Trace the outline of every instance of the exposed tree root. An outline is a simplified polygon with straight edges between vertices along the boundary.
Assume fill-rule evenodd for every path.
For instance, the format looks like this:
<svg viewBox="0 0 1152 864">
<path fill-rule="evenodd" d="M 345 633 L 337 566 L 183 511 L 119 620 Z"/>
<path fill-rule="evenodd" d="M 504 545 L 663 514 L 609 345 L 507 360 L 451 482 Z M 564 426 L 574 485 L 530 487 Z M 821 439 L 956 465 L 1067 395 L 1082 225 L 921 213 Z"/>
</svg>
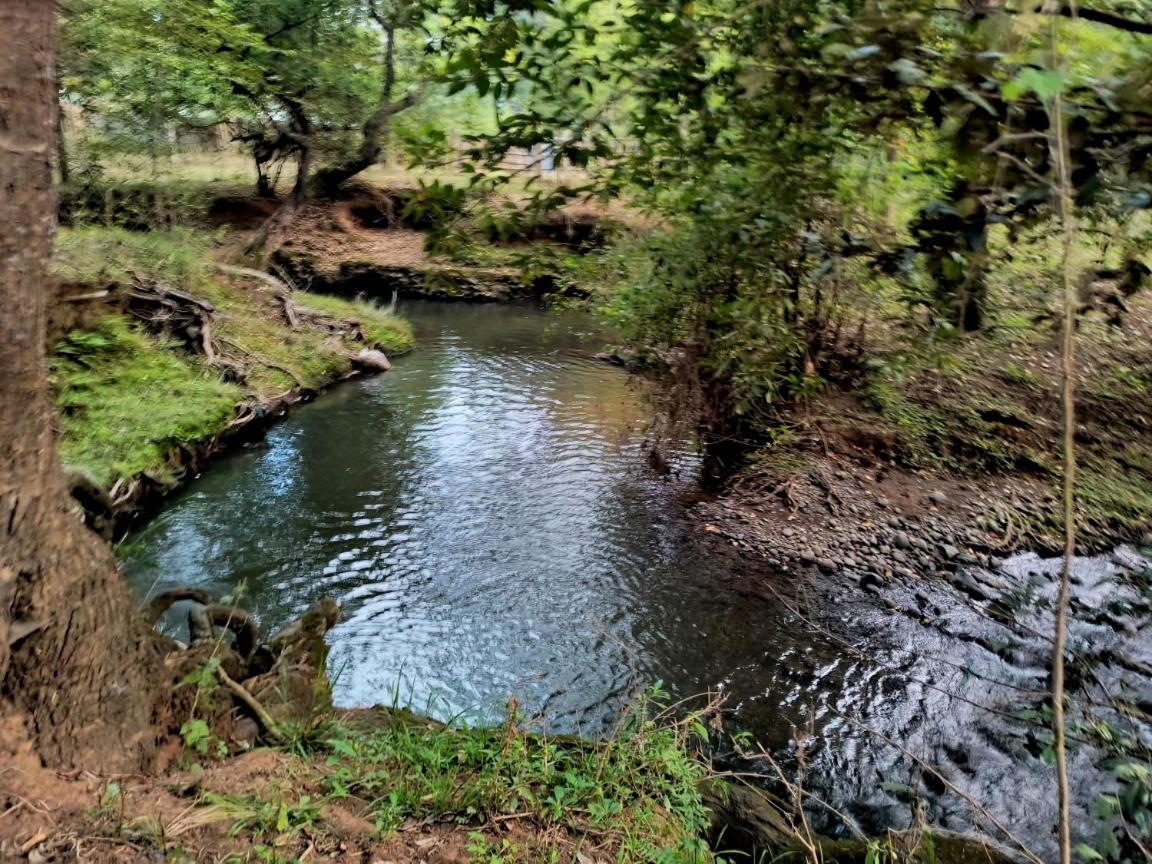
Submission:
<svg viewBox="0 0 1152 864">
<path fill-rule="evenodd" d="M 136 279 L 127 295 L 127 310 L 146 324 L 150 330 L 167 334 L 183 342 L 192 350 L 204 355 L 210 364 L 215 362 L 216 354 L 212 341 L 210 319 L 216 309 L 208 302 L 154 280 Z"/>
<path fill-rule="evenodd" d="M 271 741 L 283 741 L 282 720 L 309 720 L 314 707 L 318 680 L 325 690 L 324 669 L 327 653 L 325 635 L 339 618 L 339 606 L 330 598 L 324 598 L 267 640 L 262 642 L 258 625 L 248 613 L 236 607 L 217 603 L 207 591 L 188 585 L 167 590 L 152 600 L 143 612 L 145 620 L 154 625 L 175 602 L 193 601 L 188 616 L 189 646 L 172 640 L 168 664 L 176 682 L 186 681 L 188 674 L 215 658 L 212 668 L 220 686 L 216 692 L 226 691 L 225 703 L 252 717 Z M 217 696 L 201 696 L 183 708 L 207 720 L 220 740 L 227 740 L 226 730 L 235 725 L 231 710 L 220 710 Z M 228 630 L 235 636 L 231 647 L 222 640 Z M 175 723 L 182 724 L 191 717 L 175 716 Z"/>
<path fill-rule="evenodd" d="M 232 679 L 222 667 L 217 670 L 217 674 L 222 682 L 245 706 L 249 708 L 264 729 L 267 736 L 275 741 L 284 741 L 284 736 L 275 720 L 264 706 L 241 684 Z"/>
<path fill-rule="evenodd" d="M 273 291 L 274 295 L 283 307 L 283 313 L 286 323 L 293 329 L 300 329 L 300 320 L 291 297 L 292 289 L 278 278 L 266 272 L 255 269 L 217 263 L 216 268 L 227 274 L 253 279 L 262 283 Z"/>
</svg>

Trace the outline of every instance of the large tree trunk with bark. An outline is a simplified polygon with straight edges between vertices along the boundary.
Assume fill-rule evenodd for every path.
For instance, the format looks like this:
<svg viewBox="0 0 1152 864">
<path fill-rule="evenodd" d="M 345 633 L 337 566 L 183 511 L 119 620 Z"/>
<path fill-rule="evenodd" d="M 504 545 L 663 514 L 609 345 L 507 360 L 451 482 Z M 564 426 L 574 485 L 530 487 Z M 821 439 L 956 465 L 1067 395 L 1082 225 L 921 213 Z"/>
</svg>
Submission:
<svg viewBox="0 0 1152 864">
<path fill-rule="evenodd" d="M 109 548 L 87 529 L 65 488 L 55 444 L 45 359 L 46 290 L 56 210 L 52 182 L 56 3 L 52 0 L 0 0 L 0 739 L 29 738 L 46 763 L 56 766 L 81 765 L 96 770 L 133 770 L 149 765 L 157 743 L 156 711 L 165 701 L 160 645 L 133 608 Z"/>
</svg>

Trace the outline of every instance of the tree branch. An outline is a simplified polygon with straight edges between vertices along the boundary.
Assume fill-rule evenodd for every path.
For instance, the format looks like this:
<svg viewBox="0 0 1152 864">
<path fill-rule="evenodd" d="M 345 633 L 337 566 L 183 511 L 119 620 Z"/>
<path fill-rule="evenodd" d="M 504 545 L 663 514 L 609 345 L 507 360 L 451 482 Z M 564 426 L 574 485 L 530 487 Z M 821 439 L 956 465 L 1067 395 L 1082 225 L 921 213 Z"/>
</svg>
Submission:
<svg viewBox="0 0 1152 864">
<path fill-rule="evenodd" d="M 1083 7 L 1079 4 L 1064 3 L 1057 9 L 1050 9 L 1045 5 L 1031 14 L 1053 15 L 1084 20 L 1112 27 L 1130 33 L 1145 35 L 1152 35 L 1152 21 L 1127 18 L 1120 14 L 1103 10 Z M 980 18 L 1001 11 L 1014 15 L 1029 14 L 1026 10 L 1002 8 L 998 9 L 978 0 L 969 12 L 971 18 Z"/>
</svg>

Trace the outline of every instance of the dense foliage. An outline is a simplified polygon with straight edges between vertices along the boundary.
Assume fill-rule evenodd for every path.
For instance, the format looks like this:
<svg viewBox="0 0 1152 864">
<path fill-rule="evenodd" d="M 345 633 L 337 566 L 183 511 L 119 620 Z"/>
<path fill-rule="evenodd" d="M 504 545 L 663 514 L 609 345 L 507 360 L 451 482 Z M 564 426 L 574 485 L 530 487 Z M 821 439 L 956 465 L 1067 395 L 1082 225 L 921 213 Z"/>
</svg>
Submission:
<svg viewBox="0 0 1152 864">
<path fill-rule="evenodd" d="M 1108 303 L 1118 310 L 1149 274 L 1136 245 L 1144 220 L 1127 218 L 1149 204 L 1149 17 L 1123 7 L 1082 10 L 1087 21 L 1074 21 L 1072 7 L 970 2 L 952 7 L 913 0 L 886 2 L 585 2 L 576 3 L 458 2 L 442 43 L 453 85 L 493 94 L 508 109 L 494 134 L 476 138 L 472 167 L 479 187 L 501 182 L 500 160 L 512 148 L 535 148 L 589 173 L 584 183 L 539 189 L 530 203 L 540 208 L 579 195 L 623 196 L 652 213 L 659 227 L 645 232 L 617 273 L 611 309 L 637 344 L 686 350 L 719 437 L 748 434 L 779 401 L 857 371 L 863 308 L 900 301 L 918 326 L 936 334 L 985 328 L 998 311 L 987 292 L 987 275 L 997 256 L 1010 253 L 1022 230 L 1051 219 L 1055 175 L 1053 110 L 1060 99 L 1076 203 L 1080 217 L 1115 241 L 1084 268 L 1085 284 L 1110 278 Z"/>
</svg>

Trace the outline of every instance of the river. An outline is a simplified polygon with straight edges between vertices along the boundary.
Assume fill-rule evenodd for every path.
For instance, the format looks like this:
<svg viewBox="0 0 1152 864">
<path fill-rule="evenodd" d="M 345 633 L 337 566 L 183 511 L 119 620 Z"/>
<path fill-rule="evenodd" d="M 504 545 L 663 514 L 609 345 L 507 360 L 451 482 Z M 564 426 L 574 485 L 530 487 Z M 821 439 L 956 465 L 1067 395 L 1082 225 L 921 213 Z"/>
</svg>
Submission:
<svg viewBox="0 0 1152 864">
<path fill-rule="evenodd" d="M 655 472 L 645 457 L 650 406 L 630 376 L 593 358 L 605 341 L 585 315 L 509 305 L 455 305 L 408 301 L 399 310 L 415 325 L 418 349 L 385 375 L 342 385 L 272 428 L 264 440 L 224 458 L 173 499 L 121 549 L 125 574 L 141 598 L 173 585 L 197 585 L 224 594 L 243 586 L 244 602 L 268 633 L 326 594 L 339 600 L 343 618 L 330 635 L 334 697 L 340 706 L 399 704 L 445 719 L 498 721 L 513 695 L 534 725 L 556 732 L 604 733 L 627 703 L 658 680 L 675 699 L 708 692 L 724 695 L 731 722 L 797 765 L 795 737 L 804 743 L 812 787 L 868 832 L 909 822 L 908 789 L 920 789 L 931 822 L 963 830 L 972 823 L 971 809 L 873 733 L 890 736 L 1034 841 L 1047 842 L 1055 786 L 1029 726 L 1006 716 L 1037 703 L 1046 687 L 1042 641 L 1029 648 L 1004 624 L 967 615 L 963 597 L 941 593 L 943 629 L 894 613 L 855 588 L 830 582 L 779 586 L 783 600 L 730 591 L 732 559 L 705 554 L 684 519 L 682 500 L 695 490 L 696 461 L 688 447 L 672 455 L 670 475 Z M 1106 556 L 1081 565 L 1091 585 L 1114 578 L 1122 567 Z M 1052 567 L 1027 556 L 1005 566 L 1022 574 Z M 824 811 L 817 824 L 835 832 L 845 820 Z M 1012 637 L 1013 652 L 996 651 L 997 640 Z"/>
</svg>

